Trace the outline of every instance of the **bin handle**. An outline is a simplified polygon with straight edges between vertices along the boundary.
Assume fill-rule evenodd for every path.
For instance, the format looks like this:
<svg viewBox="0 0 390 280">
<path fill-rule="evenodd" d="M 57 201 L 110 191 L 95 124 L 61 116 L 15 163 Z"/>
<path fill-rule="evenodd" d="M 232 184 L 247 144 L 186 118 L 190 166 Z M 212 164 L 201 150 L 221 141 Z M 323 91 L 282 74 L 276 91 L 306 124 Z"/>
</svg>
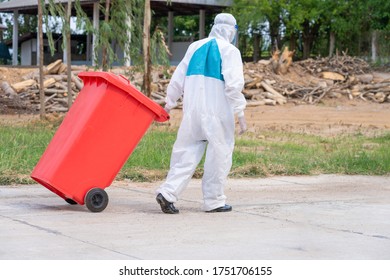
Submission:
<svg viewBox="0 0 390 280">
<path fill-rule="evenodd" d="M 129 84 L 130 82 L 128 79 L 128 78 L 121 74 L 119 74 L 119 78 L 120 77 L 123 79 Z"/>
</svg>

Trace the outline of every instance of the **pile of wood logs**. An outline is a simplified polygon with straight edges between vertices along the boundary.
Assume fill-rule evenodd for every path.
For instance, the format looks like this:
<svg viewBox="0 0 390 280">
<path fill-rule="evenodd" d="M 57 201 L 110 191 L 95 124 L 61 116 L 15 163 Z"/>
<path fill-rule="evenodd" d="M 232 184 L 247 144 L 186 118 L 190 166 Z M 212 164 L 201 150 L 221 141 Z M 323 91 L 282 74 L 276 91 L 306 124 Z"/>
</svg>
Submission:
<svg viewBox="0 0 390 280">
<path fill-rule="evenodd" d="M 336 54 L 335 56 L 323 58 L 309 59 L 298 62 L 306 71 L 313 75 L 316 75 L 320 73 L 337 73 L 345 78 L 350 77 L 348 76 L 365 74 L 371 72 L 370 66 L 367 62 L 360 58 L 348 56 L 344 52 L 342 56 Z"/>
<path fill-rule="evenodd" d="M 161 105 L 165 105 L 165 100 L 167 88 L 170 81 L 170 77 L 171 77 L 176 67 L 153 66 L 151 72 L 151 98 L 157 103 Z M 131 71 L 135 68 L 129 69 L 116 68 L 111 70 L 115 74 L 120 74 L 128 77 L 132 85 L 136 87 L 138 90 L 142 91 L 143 81 L 143 74 L 136 71 Z M 178 108 L 181 108 L 182 104 L 182 100 L 181 97 L 178 101 Z"/>
<path fill-rule="evenodd" d="M 64 112 L 68 111 L 68 95 L 66 65 L 62 63 L 62 60 L 58 60 L 44 67 L 44 85 L 43 85 L 45 96 L 45 108 L 46 112 Z M 14 101 L 13 106 L 18 109 L 28 109 L 32 111 L 37 111 L 40 109 L 39 88 L 39 70 L 37 69 L 22 77 L 22 81 L 10 84 L 6 81 L 0 82 L 0 87 L 5 94 L 5 96 Z M 72 94 L 74 99 L 77 95 L 77 93 L 83 88 L 83 83 L 77 76 L 78 69 L 72 67 Z"/>
<path fill-rule="evenodd" d="M 270 61 L 262 60 L 256 63 L 247 63 L 244 65 L 245 81 L 245 87 L 243 93 L 248 101 L 248 106 L 285 104 L 287 102 L 316 104 L 324 98 L 335 98 L 346 97 L 350 99 L 358 98 L 366 101 L 383 102 L 390 102 L 390 80 L 375 81 L 369 65 L 364 60 L 343 54 L 343 56 L 336 56 L 329 58 L 310 59 L 290 64 L 288 70 L 283 73 L 275 70 L 274 62 L 277 61 L 273 56 Z"/>
<path fill-rule="evenodd" d="M 243 93 L 248 102 L 248 106 L 271 105 L 282 105 L 288 102 L 315 104 L 319 102 L 324 98 L 336 98 L 345 97 L 351 99 L 357 98 L 366 101 L 381 102 L 390 102 L 390 79 L 375 80 L 368 64 L 363 60 L 345 55 L 326 58 L 310 59 L 292 63 L 293 52 L 287 50 L 279 57 L 280 53 L 275 53 L 270 60 L 261 60 L 256 63 L 244 63 L 244 72 L 245 84 Z M 40 104 L 39 95 L 39 74 L 37 69 L 22 78 L 21 82 L 9 84 L 6 80 L 0 83 L 0 102 L 8 106 L 33 111 L 39 111 Z M 68 110 L 68 98 L 66 66 L 59 60 L 45 67 L 44 86 L 46 112 L 64 112 Z M 152 69 L 151 79 L 152 99 L 158 103 L 164 106 L 167 87 L 175 67 L 165 67 L 159 66 Z M 110 71 L 116 74 L 121 74 L 129 78 L 132 84 L 141 90 L 143 81 L 143 74 L 133 68 L 115 68 Z M 83 82 L 76 76 L 79 72 L 89 70 L 84 66 L 72 67 L 72 93 L 74 99 L 83 86 Z M 177 103 L 182 107 L 182 99 Z M 275 69 L 276 61 L 280 65 Z M 288 65 L 287 69 L 282 65 Z"/>
</svg>

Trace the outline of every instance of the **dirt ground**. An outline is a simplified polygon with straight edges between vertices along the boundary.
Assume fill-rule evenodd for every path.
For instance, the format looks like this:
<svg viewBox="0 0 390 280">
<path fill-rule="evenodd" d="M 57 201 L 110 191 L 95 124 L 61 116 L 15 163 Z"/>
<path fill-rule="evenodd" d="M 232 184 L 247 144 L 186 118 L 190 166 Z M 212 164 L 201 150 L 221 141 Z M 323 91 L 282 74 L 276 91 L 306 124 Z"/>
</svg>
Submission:
<svg viewBox="0 0 390 280">
<path fill-rule="evenodd" d="M 339 102 L 334 104 L 320 105 L 315 106 L 311 105 L 290 105 L 275 107 L 262 107 L 248 108 L 246 113 L 250 127 L 249 130 L 256 131 L 256 129 L 275 130 L 306 133 L 310 134 L 323 135 L 353 134 L 357 133 L 370 134 L 382 133 L 385 131 L 390 131 L 390 104 L 375 104 L 364 102 Z"/>
</svg>

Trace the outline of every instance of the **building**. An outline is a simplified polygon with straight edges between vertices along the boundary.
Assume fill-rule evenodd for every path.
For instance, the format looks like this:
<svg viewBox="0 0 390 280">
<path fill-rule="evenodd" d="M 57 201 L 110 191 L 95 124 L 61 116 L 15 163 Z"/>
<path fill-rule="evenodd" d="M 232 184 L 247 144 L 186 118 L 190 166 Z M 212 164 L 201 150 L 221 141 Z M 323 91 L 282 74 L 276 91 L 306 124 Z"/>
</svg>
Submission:
<svg viewBox="0 0 390 280">
<path fill-rule="evenodd" d="M 167 42 L 172 54 L 171 61 L 172 64 L 177 64 L 181 59 L 190 42 L 175 42 L 173 39 L 173 20 L 175 15 L 194 15 L 199 14 L 199 32 L 200 38 L 205 37 L 205 19 L 206 13 L 215 14 L 232 5 L 233 0 L 173 0 L 169 1 L 163 0 L 151 0 L 151 8 L 153 11 L 153 16 L 168 16 L 168 34 L 166 34 Z M 39 54 L 36 50 L 38 49 L 37 42 L 37 38 L 31 38 L 27 39 L 18 37 L 18 24 L 14 24 L 13 27 L 13 36 L 11 48 L 20 50 L 21 61 L 22 65 L 32 65 L 38 61 Z M 38 15 L 37 0 L 11 0 L 9 1 L 0 3 L 0 13 L 9 13 L 13 15 L 14 21 L 17 23 L 17 19 L 20 14 L 27 14 Z M 94 28 L 98 28 L 102 16 L 99 11 L 98 0 L 80 0 L 83 9 L 89 17 L 93 19 Z M 72 61 L 72 63 L 77 63 L 94 64 L 95 58 L 98 54 L 93 52 L 95 41 L 94 35 L 88 33 L 85 37 L 85 60 Z M 13 52 L 12 61 L 12 65 L 18 65 L 18 52 Z M 122 50 L 117 50 L 119 57 L 126 57 Z M 57 0 L 65 5 L 69 0 Z M 63 61 L 66 62 L 66 57 L 63 53 Z M 131 58 L 127 58 L 128 64 Z"/>
</svg>

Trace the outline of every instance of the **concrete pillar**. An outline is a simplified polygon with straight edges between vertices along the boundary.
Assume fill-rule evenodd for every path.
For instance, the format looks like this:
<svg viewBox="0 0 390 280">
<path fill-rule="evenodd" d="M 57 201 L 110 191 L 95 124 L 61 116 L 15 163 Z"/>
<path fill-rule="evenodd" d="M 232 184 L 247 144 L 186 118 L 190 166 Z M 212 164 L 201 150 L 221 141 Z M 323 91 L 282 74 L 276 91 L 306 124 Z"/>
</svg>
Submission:
<svg viewBox="0 0 390 280">
<path fill-rule="evenodd" d="M 169 11 L 168 14 L 168 45 L 170 52 L 172 48 L 173 37 L 174 31 L 174 23 L 173 18 L 174 20 L 174 15 L 173 11 Z"/>
<path fill-rule="evenodd" d="M 95 30 L 98 30 L 99 28 L 99 3 L 95 2 L 93 5 L 93 26 Z M 95 49 L 97 43 L 97 39 L 95 34 L 93 34 L 92 43 L 92 65 L 95 66 L 96 66 L 95 60 L 96 61 L 98 55 Z"/>
<path fill-rule="evenodd" d="M 130 52 L 131 44 L 131 19 L 132 18 L 128 17 L 126 19 L 126 27 L 127 31 L 126 32 L 127 38 L 127 42 L 125 46 L 124 55 L 124 65 L 128 67 L 131 66 L 131 56 Z"/>
<path fill-rule="evenodd" d="M 36 43 L 36 65 L 40 66 L 39 65 L 40 61 L 40 45 L 39 32 L 37 32 Z"/>
<path fill-rule="evenodd" d="M 205 10 L 203 9 L 202 8 L 199 12 L 199 39 L 201 39 L 205 38 Z"/>
<path fill-rule="evenodd" d="M 12 61 L 12 65 L 18 65 L 18 17 L 19 15 L 18 10 L 14 10 L 13 17 L 13 39 L 12 44 L 13 54 Z"/>
<path fill-rule="evenodd" d="M 91 34 L 89 33 L 87 33 L 86 44 L 86 61 L 92 60 L 91 59 Z"/>
<path fill-rule="evenodd" d="M 62 37 L 63 43 L 62 45 L 64 46 L 63 49 L 63 59 L 62 59 L 64 64 L 67 64 L 67 47 L 66 49 L 67 44 L 66 40 L 66 36 L 64 37 Z M 66 4 L 64 6 L 66 12 L 67 10 L 68 5 Z"/>
</svg>

